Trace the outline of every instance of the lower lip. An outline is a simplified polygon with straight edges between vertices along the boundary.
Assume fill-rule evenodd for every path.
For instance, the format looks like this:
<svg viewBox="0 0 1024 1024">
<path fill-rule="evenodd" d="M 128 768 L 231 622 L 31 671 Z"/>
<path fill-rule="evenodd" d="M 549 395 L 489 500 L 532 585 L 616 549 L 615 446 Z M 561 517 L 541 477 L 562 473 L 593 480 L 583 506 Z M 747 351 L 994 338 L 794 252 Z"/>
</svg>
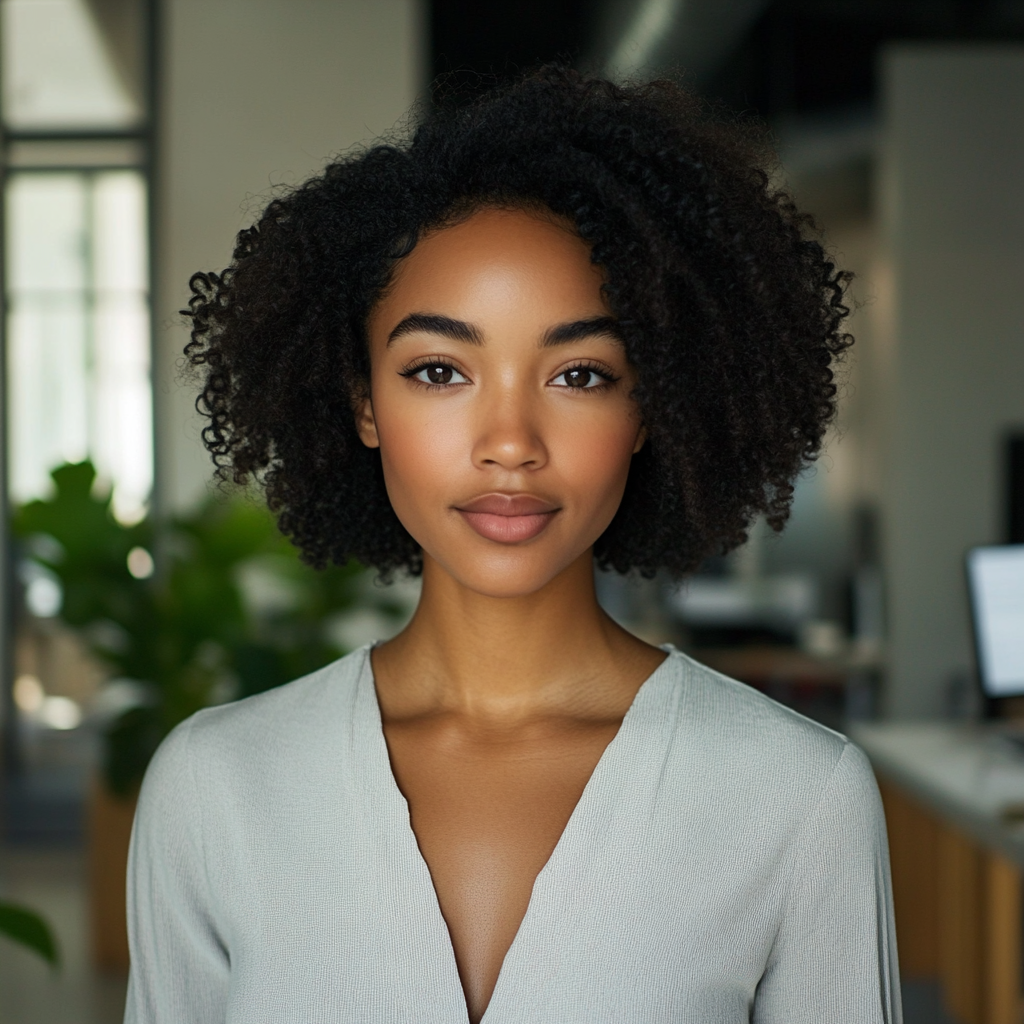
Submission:
<svg viewBox="0 0 1024 1024">
<path fill-rule="evenodd" d="M 480 536 L 496 542 L 510 544 L 530 540 L 544 531 L 556 514 L 554 511 L 545 513 L 513 516 L 507 516 L 488 513 L 459 510 L 464 519 Z"/>
</svg>

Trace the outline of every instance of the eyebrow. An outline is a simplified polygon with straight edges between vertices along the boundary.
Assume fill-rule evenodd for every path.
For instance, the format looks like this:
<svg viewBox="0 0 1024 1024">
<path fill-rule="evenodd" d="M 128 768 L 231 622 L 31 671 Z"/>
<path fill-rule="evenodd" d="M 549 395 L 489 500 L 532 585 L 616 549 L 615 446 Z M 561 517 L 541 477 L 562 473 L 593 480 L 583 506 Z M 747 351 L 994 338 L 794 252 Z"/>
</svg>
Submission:
<svg viewBox="0 0 1024 1024">
<path fill-rule="evenodd" d="M 610 317 L 595 317 L 587 319 L 579 320 L 558 325 L 548 330 L 545 334 L 542 343 L 544 347 L 550 347 L 582 340 L 593 337 L 609 337 L 617 341 L 621 341 L 621 337 L 616 319 Z"/>
<path fill-rule="evenodd" d="M 483 335 L 475 325 L 440 314 L 412 313 L 403 318 L 390 333 L 387 340 L 388 345 L 401 336 L 413 333 L 429 333 L 476 345 L 483 345 Z M 544 333 L 542 347 L 550 347 L 595 337 L 609 337 L 617 341 L 622 341 L 617 321 L 611 317 L 594 317 L 556 325 Z"/>
<path fill-rule="evenodd" d="M 479 345 L 484 342 L 479 329 L 469 323 L 438 314 L 412 313 L 403 318 L 390 333 L 387 340 L 388 345 L 401 336 L 413 333 L 427 333 L 439 335 L 454 340 Z"/>
</svg>

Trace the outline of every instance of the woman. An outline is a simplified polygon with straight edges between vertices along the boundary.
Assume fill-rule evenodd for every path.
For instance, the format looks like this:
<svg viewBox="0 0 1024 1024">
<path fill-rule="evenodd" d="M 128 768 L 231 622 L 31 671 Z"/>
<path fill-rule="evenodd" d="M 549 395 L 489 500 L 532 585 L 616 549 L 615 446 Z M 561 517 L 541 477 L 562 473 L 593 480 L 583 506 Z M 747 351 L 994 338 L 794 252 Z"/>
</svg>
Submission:
<svg viewBox="0 0 1024 1024">
<path fill-rule="evenodd" d="M 314 565 L 356 557 L 380 570 L 423 573 L 422 601 L 404 632 L 278 690 L 193 716 L 162 745 L 145 779 L 130 865 L 131 980 L 127 1019 L 134 1022 L 617 1022 L 886 1022 L 900 1019 L 884 822 L 866 759 L 844 739 L 670 649 L 651 648 L 610 621 L 595 600 L 593 566 L 684 575 L 709 555 L 740 544 L 754 515 L 782 527 L 800 466 L 816 454 L 835 405 L 831 363 L 845 350 L 843 278 L 760 168 L 756 139 L 703 117 L 695 102 L 667 82 L 626 89 L 548 68 L 459 112 L 431 115 L 410 141 L 348 157 L 268 208 L 257 226 L 241 234 L 230 271 L 194 278 L 192 363 L 204 369 L 205 439 L 224 476 L 261 479 L 281 526 Z"/>
</svg>

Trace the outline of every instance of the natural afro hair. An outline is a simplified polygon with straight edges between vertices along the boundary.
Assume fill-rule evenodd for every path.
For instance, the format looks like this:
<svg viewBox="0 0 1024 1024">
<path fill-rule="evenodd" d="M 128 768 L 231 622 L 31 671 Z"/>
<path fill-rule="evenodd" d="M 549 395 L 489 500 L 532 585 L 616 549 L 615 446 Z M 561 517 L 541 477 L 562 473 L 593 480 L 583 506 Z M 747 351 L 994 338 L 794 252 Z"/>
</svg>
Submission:
<svg viewBox="0 0 1024 1024">
<path fill-rule="evenodd" d="M 796 474 L 817 454 L 836 405 L 832 365 L 852 340 L 843 332 L 845 274 L 838 271 L 788 197 L 773 187 L 766 168 L 771 156 L 757 129 L 715 116 L 692 96 L 668 80 L 624 87 L 548 66 L 463 108 L 430 112 L 406 142 L 381 144 L 330 163 L 323 174 L 271 201 L 256 225 L 239 234 L 231 266 L 221 274 L 199 272 L 192 278 L 190 363 L 204 374 L 198 409 L 210 420 L 202 435 L 223 479 L 261 481 L 281 529 L 315 567 L 355 558 L 384 572 L 422 567 L 419 547 L 397 519 L 386 493 L 378 450 L 364 447 L 356 433 L 352 400 L 366 389 L 370 372 L 365 323 L 394 268 L 425 231 L 486 206 L 547 208 L 572 222 L 606 276 L 606 295 L 638 379 L 634 393 L 649 439 L 633 460 L 621 508 L 594 548 L 599 565 L 622 572 L 685 574 L 707 557 L 742 544 L 752 519 L 761 513 L 778 530 L 788 517 Z"/>
</svg>

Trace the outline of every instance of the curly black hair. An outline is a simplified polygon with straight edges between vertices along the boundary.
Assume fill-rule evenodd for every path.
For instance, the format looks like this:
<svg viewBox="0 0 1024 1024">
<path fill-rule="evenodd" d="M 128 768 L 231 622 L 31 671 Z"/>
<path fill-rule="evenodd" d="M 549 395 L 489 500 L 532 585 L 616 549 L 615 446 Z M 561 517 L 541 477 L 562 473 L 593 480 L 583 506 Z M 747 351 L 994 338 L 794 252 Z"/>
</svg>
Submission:
<svg viewBox="0 0 1024 1024">
<path fill-rule="evenodd" d="M 456 221 L 482 206 L 545 207 L 571 221 L 605 274 L 606 295 L 638 379 L 634 393 L 649 439 L 633 460 L 621 507 L 594 549 L 599 566 L 623 572 L 686 574 L 708 556 L 742 544 L 752 519 L 761 514 L 778 530 L 787 519 L 796 475 L 818 452 L 837 403 L 833 364 L 853 340 L 842 329 L 847 274 L 838 270 L 788 196 L 772 186 L 764 132 L 717 115 L 669 80 L 622 87 L 559 67 L 544 67 L 462 109 L 430 112 L 407 140 L 382 143 L 329 164 L 323 174 L 271 201 L 256 225 L 240 233 L 229 269 L 192 277 L 190 364 L 204 375 L 197 407 L 210 420 L 202 435 L 223 480 L 259 479 L 281 528 L 314 567 L 355 558 L 382 571 L 421 570 L 421 550 L 396 517 L 386 493 L 378 450 L 364 447 L 356 434 L 352 402 L 369 384 L 366 320 L 396 265 L 425 231 Z"/>
</svg>

